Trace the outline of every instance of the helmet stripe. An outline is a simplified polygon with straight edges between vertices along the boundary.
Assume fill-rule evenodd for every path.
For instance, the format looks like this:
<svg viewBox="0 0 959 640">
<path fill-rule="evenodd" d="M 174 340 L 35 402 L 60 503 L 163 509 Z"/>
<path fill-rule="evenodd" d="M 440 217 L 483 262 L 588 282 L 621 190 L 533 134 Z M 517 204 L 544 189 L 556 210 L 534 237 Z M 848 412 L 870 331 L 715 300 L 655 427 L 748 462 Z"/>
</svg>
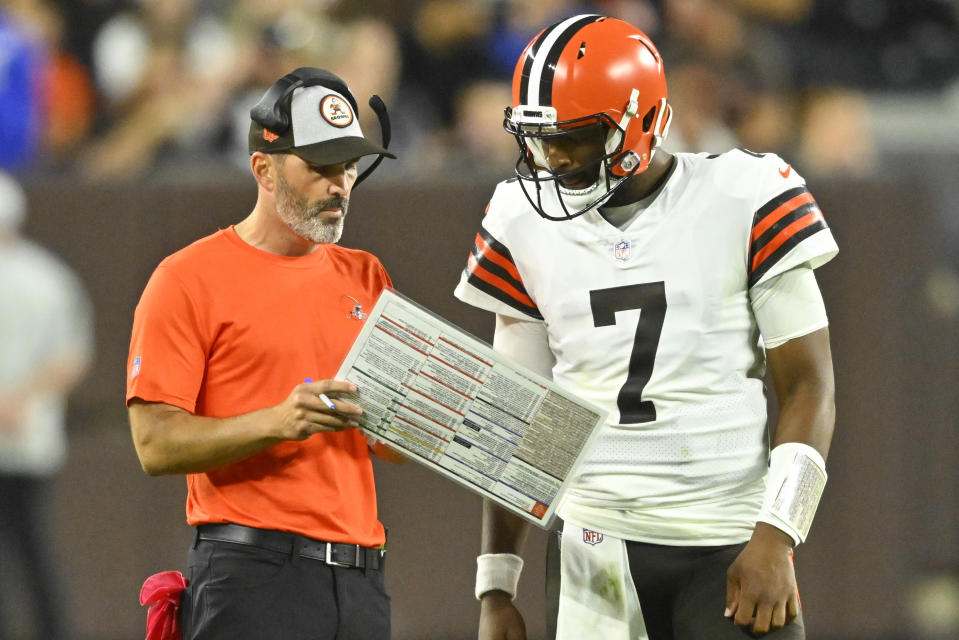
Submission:
<svg viewBox="0 0 959 640">
<path fill-rule="evenodd" d="M 521 77 L 521 81 L 519 94 L 521 103 L 527 103 L 524 99 L 528 92 L 530 75 L 534 60 L 539 51 L 544 40 L 551 31 L 551 28 L 546 28 L 532 44 L 529 49 L 525 59 Z"/>
<path fill-rule="evenodd" d="M 535 51 L 531 48 L 530 55 L 532 61 L 528 76 L 524 67 L 524 83 L 521 87 L 521 96 L 526 95 L 526 104 L 534 106 L 551 106 L 552 85 L 556 65 L 565 47 L 580 29 L 602 17 L 594 14 L 571 17 L 543 33 L 534 47 Z"/>
</svg>

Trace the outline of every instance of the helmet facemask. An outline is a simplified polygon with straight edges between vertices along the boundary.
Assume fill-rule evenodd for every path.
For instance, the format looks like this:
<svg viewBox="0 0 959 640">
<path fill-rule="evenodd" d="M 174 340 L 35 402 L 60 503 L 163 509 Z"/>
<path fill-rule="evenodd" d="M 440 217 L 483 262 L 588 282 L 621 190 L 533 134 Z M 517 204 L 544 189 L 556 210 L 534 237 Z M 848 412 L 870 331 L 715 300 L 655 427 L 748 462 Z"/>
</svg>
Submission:
<svg viewBox="0 0 959 640">
<path fill-rule="evenodd" d="M 642 126 L 645 131 L 660 131 L 664 128 L 662 120 L 668 110 L 664 99 L 655 112 L 651 110 L 641 122 L 629 123 L 635 116 L 635 90 L 629 105 L 618 124 L 605 112 L 583 117 L 556 122 L 556 110 L 552 107 L 521 106 L 505 109 L 504 129 L 515 137 L 520 149 L 520 154 L 515 166 L 515 174 L 528 201 L 542 217 L 555 221 L 570 220 L 605 204 L 631 176 L 648 166 L 648 157 L 643 163 L 634 151 L 624 149 L 627 126 Z M 596 147 L 603 151 L 594 158 L 578 163 L 572 170 L 558 171 L 551 168 L 548 157 L 548 149 L 552 144 L 570 146 L 587 143 L 591 131 L 597 136 Z M 587 186 L 578 188 L 568 186 L 564 183 L 591 173 L 593 178 Z M 649 156 L 664 136 L 656 135 Z M 548 211 L 562 212 L 554 215 Z"/>
</svg>

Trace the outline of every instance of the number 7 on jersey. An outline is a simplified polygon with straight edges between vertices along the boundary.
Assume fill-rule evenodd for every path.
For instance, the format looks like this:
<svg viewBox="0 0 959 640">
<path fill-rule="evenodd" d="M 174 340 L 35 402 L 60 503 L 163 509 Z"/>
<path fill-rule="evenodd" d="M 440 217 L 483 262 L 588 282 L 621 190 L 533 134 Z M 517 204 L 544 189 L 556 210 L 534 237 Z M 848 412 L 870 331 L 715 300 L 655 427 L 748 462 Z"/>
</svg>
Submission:
<svg viewBox="0 0 959 640">
<path fill-rule="evenodd" d="M 667 307 L 664 282 L 653 282 L 590 291 L 590 302 L 595 328 L 616 325 L 616 311 L 639 309 L 640 313 L 629 363 L 627 377 L 618 394 L 617 402 L 620 413 L 620 422 L 624 424 L 649 422 L 656 420 L 656 410 L 652 401 L 642 400 L 642 393 L 651 376 Z"/>
</svg>

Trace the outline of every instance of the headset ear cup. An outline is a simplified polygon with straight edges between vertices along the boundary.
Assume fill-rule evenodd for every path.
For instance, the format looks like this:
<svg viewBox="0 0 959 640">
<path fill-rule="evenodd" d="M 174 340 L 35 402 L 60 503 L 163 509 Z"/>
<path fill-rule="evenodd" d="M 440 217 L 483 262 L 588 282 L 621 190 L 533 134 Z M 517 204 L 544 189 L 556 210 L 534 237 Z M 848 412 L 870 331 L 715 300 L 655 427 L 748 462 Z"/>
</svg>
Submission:
<svg viewBox="0 0 959 640">
<path fill-rule="evenodd" d="M 251 119 L 275 133 L 283 135 L 288 130 L 291 124 L 288 112 L 284 107 L 284 102 L 295 89 L 302 86 L 322 85 L 344 96 L 352 105 L 354 112 L 358 111 L 357 102 L 344 81 L 328 71 L 307 67 L 300 67 L 285 75 L 271 87 L 250 111 Z"/>
<path fill-rule="evenodd" d="M 285 75 L 275 83 L 270 88 L 250 111 L 251 119 L 275 133 L 284 134 L 290 127 L 290 121 L 289 116 L 282 107 L 283 100 L 294 90 L 303 83 L 303 79 L 294 72 Z"/>
</svg>

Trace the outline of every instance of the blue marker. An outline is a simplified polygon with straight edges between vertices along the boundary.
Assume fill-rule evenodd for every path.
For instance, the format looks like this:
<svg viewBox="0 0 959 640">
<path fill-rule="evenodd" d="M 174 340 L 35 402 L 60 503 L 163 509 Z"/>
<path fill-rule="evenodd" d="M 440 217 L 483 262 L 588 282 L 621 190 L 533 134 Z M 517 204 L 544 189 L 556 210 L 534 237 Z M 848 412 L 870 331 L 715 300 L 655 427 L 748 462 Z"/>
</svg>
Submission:
<svg viewBox="0 0 959 640">
<path fill-rule="evenodd" d="M 318 397 L 332 410 L 336 410 L 336 407 L 329 397 L 322 393 Z"/>
<path fill-rule="evenodd" d="M 320 393 L 318 396 L 328 407 L 331 410 L 336 410 L 336 407 L 330 398 L 324 393 Z M 308 383 L 312 382 L 311 378 L 306 378 L 304 382 Z"/>
</svg>

